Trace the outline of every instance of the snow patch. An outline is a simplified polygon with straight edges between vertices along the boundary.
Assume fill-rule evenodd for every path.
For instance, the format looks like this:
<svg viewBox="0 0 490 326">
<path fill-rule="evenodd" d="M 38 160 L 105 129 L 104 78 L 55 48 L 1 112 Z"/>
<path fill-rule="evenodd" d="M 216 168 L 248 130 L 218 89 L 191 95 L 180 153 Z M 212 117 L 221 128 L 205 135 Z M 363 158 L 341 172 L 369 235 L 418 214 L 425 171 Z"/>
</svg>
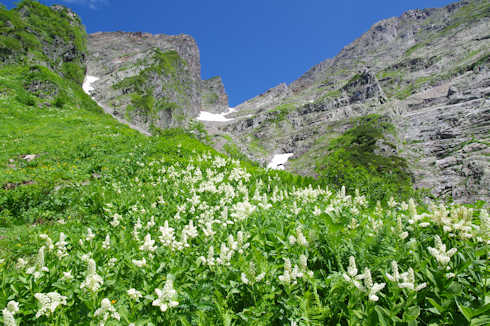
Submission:
<svg viewBox="0 0 490 326">
<path fill-rule="evenodd" d="M 284 165 L 288 160 L 290 157 L 294 155 L 294 153 L 287 153 L 283 154 L 278 154 L 274 155 L 271 161 L 266 168 L 280 170 L 284 170 Z"/>
<path fill-rule="evenodd" d="M 95 89 L 92 85 L 95 81 L 99 80 L 99 78 L 95 76 L 93 76 L 87 75 L 83 83 L 82 87 L 86 94 L 91 95 L 91 92 L 95 90 Z"/>
<path fill-rule="evenodd" d="M 222 122 L 231 121 L 235 119 L 229 119 L 225 117 L 227 115 L 236 111 L 235 110 L 234 108 L 229 108 L 227 112 L 217 114 L 205 111 L 200 111 L 200 112 L 199 116 L 195 119 L 202 121 L 215 121 Z"/>
</svg>

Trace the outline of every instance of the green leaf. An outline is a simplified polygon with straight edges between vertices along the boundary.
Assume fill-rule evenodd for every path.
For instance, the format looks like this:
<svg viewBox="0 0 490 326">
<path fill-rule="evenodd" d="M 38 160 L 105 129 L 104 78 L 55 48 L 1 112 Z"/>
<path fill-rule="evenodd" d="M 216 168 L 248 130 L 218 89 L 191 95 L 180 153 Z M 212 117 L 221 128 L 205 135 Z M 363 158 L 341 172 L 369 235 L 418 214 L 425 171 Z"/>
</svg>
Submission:
<svg viewBox="0 0 490 326">
<path fill-rule="evenodd" d="M 485 325 L 489 325 L 490 323 L 490 316 L 485 316 L 481 317 L 474 319 L 471 320 L 470 326 L 476 326 Z"/>
<path fill-rule="evenodd" d="M 375 309 L 378 316 L 378 320 L 380 324 L 381 325 L 383 326 L 388 325 L 383 316 L 384 313 L 382 308 L 376 304 Z"/>
<path fill-rule="evenodd" d="M 473 313 L 471 308 L 463 306 L 456 300 L 456 303 L 460 311 L 466 319 L 466 320 L 470 322 L 473 316 Z"/>
<path fill-rule="evenodd" d="M 403 315 L 403 319 L 406 321 L 415 321 L 418 317 L 420 314 L 420 310 L 419 306 L 413 306 L 411 307 L 410 307 L 405 311 Z"/>
<path fill-rule="evenodd" d="M 433 309 L 429 309 L 429 311 L 431 311 L 439 315 L 443 312 L 444 312 L 445 309 L 444 309 L 437 303 L 431 298 L 427 298 L 427 301 L 432 304 L 434 308 Z"/>
</svg>

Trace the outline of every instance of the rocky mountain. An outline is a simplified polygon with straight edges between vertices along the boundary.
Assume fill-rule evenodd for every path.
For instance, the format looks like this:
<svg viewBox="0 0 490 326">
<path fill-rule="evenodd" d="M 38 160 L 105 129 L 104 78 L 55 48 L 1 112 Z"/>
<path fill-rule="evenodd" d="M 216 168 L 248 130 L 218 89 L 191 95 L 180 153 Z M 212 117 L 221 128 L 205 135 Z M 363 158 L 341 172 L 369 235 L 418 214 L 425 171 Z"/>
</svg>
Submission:
<svg viewBox="0 0 490 326">
<path fill-rule="evenodd" d="M 14 9 L 10 11 L 0 7 L 0 65 L 21 64 L 28 66 L 42 66 L 54 71 L 62 77 L 75 82 L 81 85 L 84 78 L 87 55 L 86 50 L 86 33 L 79 17 L 71 10 L 62 6 L 46 7 L 35 1 L 23 1 Z M 32 85 L 26 85 L 26 89 L 35 93 L 51 86 L 38 80 L 32 81 Z"/>
<path fill-rule="evenodd" d="M 134 124 L 148 131 L 155 127 L 161 129 L 186 125 L 187 121 L 196 117 L 201 109 L 201 101 L 206 108 L 219 112 L 228 108 L 228 101 L 220 77 L 206 81 L 201 81 L 200 53 L 195 41 L 190 35 L 154 35 L 147 33 L 106 32 L 88 35 L 88 55 L 87 74 L 98 78 L 93 84 L 93 96 L 106 110 L 117 117 L 122 117 Z"/>
<path fill-rule="evenodd" d="M 488 1 L 473 0 L 457 2 L 442 8 L 408 11 L 400 16 L 378 22 L 359 38 L 344 48 L 338 55 L 319 64 L 289 85 L 282 84 L 238 106 L 236 112 L 228 116 L 235 120 L 220 123 L 212 122 L 209 129 L 221 145 L 226 138 L 251 159 L 266 164 L 275 154 L 295 153 L 285 168 L 298 173 L 325 177 L 329 180 L 348 183 L 359 179 L 359 174 L 350 175 L 344 171 L 362 171 L 361 178 L 384 178 L 396 176 L 414 183 L 417 188 L 425 188 L 437 197 L 450 197 L 463 202 L 489 199 L 490 179 L 490 101 L 490 5 Z"/>
</svg>

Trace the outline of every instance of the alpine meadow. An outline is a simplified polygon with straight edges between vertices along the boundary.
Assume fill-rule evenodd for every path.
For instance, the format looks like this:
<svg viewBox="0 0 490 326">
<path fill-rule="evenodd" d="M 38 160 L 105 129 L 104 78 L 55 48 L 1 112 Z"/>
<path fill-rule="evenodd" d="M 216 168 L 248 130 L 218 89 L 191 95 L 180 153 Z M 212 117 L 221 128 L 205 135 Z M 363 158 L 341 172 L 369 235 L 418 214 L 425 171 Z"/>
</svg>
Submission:
<svg viewBox="0 0 490 326">
<path fill-rule="evenodd" d="M 201 81 L 199 51 L 192 36 L 117 32 L 87 33 L 77 13 L 62 5 L 46 6 L 34 0 L 21 0 L 13 10 L 0 5 L 0 302 L 3 325 L 227 325 L 472 325 L 490 325 L 490 220 L 488 213 L 490 158 L 490 34 L 490 2 L 477 0 L 461 1 L 443 8 L 411 11 L 379 23 L 333 59 L 322 62 L 290 85 L 282 84 L 232 109 L 220 77 Z M 453 49 L 444 50 L 453 37 Z"/>
</svg>

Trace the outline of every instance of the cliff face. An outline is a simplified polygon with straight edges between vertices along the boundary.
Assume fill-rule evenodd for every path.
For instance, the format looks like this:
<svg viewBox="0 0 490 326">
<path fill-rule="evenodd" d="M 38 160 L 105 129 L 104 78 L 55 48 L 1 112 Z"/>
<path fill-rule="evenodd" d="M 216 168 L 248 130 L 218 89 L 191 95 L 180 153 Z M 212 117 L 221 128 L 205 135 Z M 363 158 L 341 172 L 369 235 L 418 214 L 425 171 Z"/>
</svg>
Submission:
<svg viewBox="0 0 490 326">
<path fill-rule="evenodd" d="M 42 5 L 35 1 L 23 1 L 15 9 L 9 10 L 0 7 L 0 65 L 17 64 L 28 66 L 44 66 L 59 74 L 60 76 L 73 81 L 81 85 L 85 74 L 86 66 L 86 35 L 85 30 L 78 16 L 68 8 L 59 5 L 50 7 Z M 26 88 L 44 87 L 41 80 Z"/>
<path fill-rule="evenodd" d="M 459 201 L 488 200 L 490 186 L 489 139 L 490 103 L 490 59 L 490 6 L 488 1 L 462 1 L 437 9 L 411 10 L 398 17 L 384 20 L 373 25 L 370 30 L 345 48 L 334 58 L 328 59 L 311 69 L 290 85 L 280 85 L 237 107 L 238 111 L 231 115 L 235 120 L 219 125 L 220 133 L 232 135 L 237 146 L 250 158 L 263 162 L 269 161 L 274 153 L 296 153 L 285 168 L 303 174 L 322 175 L 329 157 L 336 153 L 340 138 L 350 134 L 363 118 L 375 115 L 391 125 L 373 148 L 373 155 L 382 155 L 389 161 L 406 163 L 406 173 L 410 174 L 416 187 L 429 189 L 436 196 L 450 196 Z"/>
<path fill-rule="evenodd" d="M 114 115 L 123 117 L 149 131 L 152 127 L 163 128 L 182 126 L 189 119 L 197 116 L 200 110 L 201 98 L 201 84 L 199 50 L 193 38 L 187 35 L 170 36 L 161 34 L 111 32 L 90 34 L 88 40 L 89 57 L 87 74 L 99 78 L 93 85 L 94 89 L 93 96 L 101 105 L 111 108 Z"/>
<path fill-rule="evenodd" d="M 223 83 L 220 77 L 217 76 L 207 80 L 203 80 L 201 86 L 201 107 L 203 111 L 214 113 L 220 113 L 224 112 L 229 109 L 228 98 Z"/>
</svg>

